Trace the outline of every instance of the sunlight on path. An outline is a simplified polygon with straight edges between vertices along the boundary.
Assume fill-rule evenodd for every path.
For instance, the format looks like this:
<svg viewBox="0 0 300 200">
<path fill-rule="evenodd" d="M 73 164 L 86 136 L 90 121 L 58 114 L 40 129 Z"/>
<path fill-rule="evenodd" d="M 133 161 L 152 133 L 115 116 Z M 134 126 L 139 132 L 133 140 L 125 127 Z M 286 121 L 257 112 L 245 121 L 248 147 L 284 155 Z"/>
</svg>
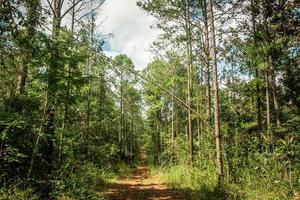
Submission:
<svg viewBox="0 0 300 200">
<path fill-rule="evenodd" d="M 141 159 L 138 167 L 135 173 L 132 177 L 126 178 L 120 178 L 116 183 L 111 185 L 105 195 L 108 199 L 113 200 L 177 200 L 181 199 L 179 193 L 173 190 L 168 189 L 167 186 L 160 182 L 158 178 L 154 176 L 150 176 L 149 169 L 146 162 L 146 155 L 144 147 L 141 153 Z"/>
</svg>

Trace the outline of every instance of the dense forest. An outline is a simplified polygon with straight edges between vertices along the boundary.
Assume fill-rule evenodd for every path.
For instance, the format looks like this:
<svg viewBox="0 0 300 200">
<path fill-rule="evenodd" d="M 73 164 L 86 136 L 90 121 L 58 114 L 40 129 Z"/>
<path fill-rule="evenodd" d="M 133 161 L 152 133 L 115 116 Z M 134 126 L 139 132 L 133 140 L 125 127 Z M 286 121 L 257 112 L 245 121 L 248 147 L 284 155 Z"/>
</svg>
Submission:
<svg viewBox="0 0 300 200">
<path fill-rule="evenodd" d="M 152 62 L 139 71 L 130 57 L 124 54 L 110 57 L 104 53 L 103 46 L 110 34 L 106 35 L 101 32 L 101 24 L 96 24 L 96 19 L 107 0 L 0 0 L 0 199 L 202 199 L 300 199 L 300 3 L 296 0 L 138 0 L 136 4 L 142 11 L 156 19 L 152 27 L 160 30 L 160 35 L 150 48 L 153 55 Z M 163 193 L 153 185 L 149 194 L 138 185 L 129 195 L 108 196 L 106 191 L 113 185 L 118 185 L 119 177 L 131 177 L 135 172 L 143 174 L 144 167 L 149 175 L 157 178 L 169 189 L 182 195 L 162 197 Z M 130 193 L 130 186 L 123 186 L 122 190 Z M 150 198 L 151 192 L 157 196 Z"/>
</svg>

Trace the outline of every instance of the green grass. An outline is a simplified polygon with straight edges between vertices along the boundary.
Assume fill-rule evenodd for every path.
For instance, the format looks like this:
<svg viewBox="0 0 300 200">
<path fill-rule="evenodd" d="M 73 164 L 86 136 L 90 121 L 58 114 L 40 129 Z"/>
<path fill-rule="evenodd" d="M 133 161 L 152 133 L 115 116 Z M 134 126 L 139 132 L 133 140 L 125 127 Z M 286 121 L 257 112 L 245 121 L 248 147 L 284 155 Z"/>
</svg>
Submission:
<svg viewBox="0 0 300 200">
<path fill-rule="evenodd" d="M 212 200 L 232 199 L 259 200 L 267 200 L 296 199 L 299 193 L 295 192 L 295 194 L 290 194 L 288 184 L 285 182 L 275 182 L 267 177 L 263 178 L 245 174 L 241 177 L 239 182 L 235 184 L 224 181 L 222 184 L 218 185 L 216 174 L 214 167 L 204 169 L 195 167 L 191 167 L 187 165 L 179 165 L 175 166 L 171 166 L 155 168 L 152 168 L 151 173 L 159 176 L 159 178 L 171 188 L 178 190 L 185 194 L 186 199 L 199 200 L 205 199 Z"/>
<path fill-rule="evenodd" d="M 0 200 L 35 200 L 39 199 L 38 196 L 39 195 L 34 194 L 34 192 L 32 188 L 23 188 L 17 183 L 8 186 L 0 188 Z"/>
<path fill-rule="evenodd" d="M 175 166 L 172 166 L 160 168 L 153 168 L 150 172 L 154 175 L 158 175 L 162 182 L 166 183 L 170 188 L 178 190 L 183 193 L 186 199 L 200 200 L 203 199 L 226 199 L 227 195 L 226 193 L 217 187 L 217 180 L 215 175 L 215 171 L 214 167 L 209 170 L 202 170 L 185 165 L 179 165 Z"/>
</svg>

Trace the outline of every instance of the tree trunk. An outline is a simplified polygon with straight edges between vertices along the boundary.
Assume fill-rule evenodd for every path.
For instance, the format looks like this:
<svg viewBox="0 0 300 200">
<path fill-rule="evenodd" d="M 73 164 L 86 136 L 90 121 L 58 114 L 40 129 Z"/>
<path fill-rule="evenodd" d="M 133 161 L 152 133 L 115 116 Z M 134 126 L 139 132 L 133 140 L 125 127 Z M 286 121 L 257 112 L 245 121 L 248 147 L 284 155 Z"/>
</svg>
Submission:
<svg viewBox="0 0 300 200">
<path fill-rule="evenodd" d="M 176 138 L 174 127 L 174 120 L 175 116 L 174 105 L 174 97 L 172 97 L 171 106 L 172 104 L 171 111 L 171 129 L 172 145 L 172 161 L 175 162 L 175 136 Z M 175 90 L 171 91 L 174 92 L 174 91 Z"/>
<path fill-rule="evenodd" d="M 202 0 L 202 9 L 204 17 L 204 32 L 205 42 L 204 46 L 205 58 L 205 69 L 206 87 L 206 93 L 205 91 L 206 97 L 206 114 L 209 121 L 210 121 L 211 117 L 211 104 L 210 85 L 210 61 L 209 42 L 209 31 L 208 20 L 207 5 L 206 0 Z"/>
<path fill-rule="evenodd" d="M 272 52 L 268 52 L 267 62 L 268 64 L 268 72 L 271 77 L 269 78 L 271 78 L 270 82 L 272 90 L 272 94 L 274 105 L 275 110 L 276 124 L 277 128 L 281 127 L 280 112 L 279 99 L 277 93 L 276 80 L 275 76 L 275 72 L 272 54 Z M 263 11 L 263 23 L 265 30 L 266 35 L 267 45 L 270 46 L 272 42 L 272 38 L 271 37 L 267 20 L 267 15 L 266 10 L 269 6 L 269 2 L 265 0 L 264 0 Z"/>
<path fill-rule="evenodd" d="M 51 59 L 50 63 L 48 67 L 48 75 L 46 95 L 45 116 L 45 123 L 43 129 L 43 131 L 46 135 L 47 140 L 45 144 L 45 151 L 46 159 L 48 166 L 48 174 L 52 174 L 51 173 L 53 166 L 54 137 L 55 133 L 55 97 L 57 89 L 57 68 L 60 64 L 57 59 L 59 54 L 58 50 L 56 46 L 56 40 L 59 34 L 61 26 L 61 0 L 54 0 L 53 4 L 54 12 L 53 20 L 52 37 L 54 42 L 53 47 L 51 54 Z"/>
<path fill-rule="evenodd" d="M 103 73 L 105 72 L 100 72 L 100 80 L 99 85 L 100 89 L 99 102 L 99 113 L 100 117 L 99 124 L 99 145 L 102 145 L 102 136 L 103 132 L 102 127 L 103 115 L 104 108 L 105 94 L 105 84 L 104 75 Z"/>
<path fill-rule="evenodd" d="M 84 142 L 86 150 L 87 155 L 88 153 L 88 148 L 90 133 L 90 125 L 91 107 L 91 97 L 92 93 L 91 88 L 91 79 L 90 77 L 92 73 L 92 69 L 94 57 L 94 53 L 92 50 L 91 54 L 92 53 L 91 59 L 89 60 L 87 72 L 88 78 L 88 92 L 86 110 L 86 114 L 84 138 Z M 90 40 L 91 44 L 91 49 L 94 43 L 95 21 L 95 18 L 93 14 L 92 16 L 91 27 L 91 36 Z"/>
<path fill-rule="evenodd" d="M 123 139 L 122 141 L 123 133 L 123 75 L 121 71 L 121 78 L 120 83 L 121 81 L 120 90 L 120 129 L 118 139 L 119 146 L 119 150 L 122 154 L 123 152 L 123 147 L 122 149 L 123 143 Z"/>
<path fill-rule="evenodd" d="M 157 110 L 157 118 L 156 131 L 157 137 L 156 135 L 157 142 L 156 147 L 157 145 L 156 151 L 157 149 L 157 164 L 160 164 L 160 159 L 161 149 L 161 145 L 160 130 L 161 132 L 160 127 L 161 118 L 161 114 L 160 111 L 161 113 L 160 109 L 158 112 Z"/>
<path fill-rule="evenodd" d="M 129 143 L 129 152 L 130 166 L 132 166 L 133 162 L 133 148 L 134 132 L 134 116 L 132 111 L 131 113 L 130 127 L 130 131 L 129 134 L 130 132 Z"/>
<path fill-rule="evenodd" d="M 267 117 L 266 115 L 267 119 L 267 130 L 270 131 L 271 129 L 271 118 L 270 107 L 269 92 L 269 79 L 268 68 L 265 72 L 265 88 L 266 104 L 266 113 Z"/>
<path fill-rule="evenodd" d="M 278 129 L 281 125 L 280 112 L 280 106 L 278 98 L 277 90 L 276 81 L 273 63 L 273 59 L 272 56 L 269 56 L 268 59 L 268 63 L 270 71 L 271 77 L 272 94 L 274 105 L 275 110 L 276 126 Z"/>
<path fill-rule="evenodd" d="M 186 1 L 185 16 L 185 22 L 186 40 L 187 60 L 187 105 L 190 107 L 192 107 L 192 52 L 191 35 L 190 20 L 189 5 L 189 1 Z M 188 109 L 188 125 L 187 129 L 188 131 L 189 149 L 189 153 L 191 165 L 193 163 L 193 159 L 194 155 L 193 154 L 193 139 L 192 122 L 192 118 L 191 111 L 192 110 Z"/>
<path fill-rule="evenodd" d="M 58 156 L 59 162 L 61 161 L 62 151 L 64 132 L 67 126 L 68 118 L 69 103 L 70 95 L 70 89 L 71 85 L 70 81 L 71 73 L 71 68 L 74 66 L 69 66 L 68 64 L 67 69 L 67 78 L 68 76 L 67 85 L 66 98 L 67 102 L 65 102 L 64 106 L 64 110 L 62 126 L 62 130 L 60 134 L 59 154 Z M 74 0 L 72 2 L 71 22 L 71 37 L 75 36 L 74 35 L 75 21 L 75 17 L 76 1 Z M 71 40 L 73 41 L 73 37 Z"/>
<path fill-rule="evenodd" d="M 262 130 L 261 129 L 261 108 L 260 101 L 261 103 L 260 96 L 260 87 L 258 81 L 256 83 L 256 100 L 257 118 L 257 123 L 258 131 Z M 254 0 L 251 0 L 251 15 L 252 27 L 253 41 L 253 45 L 256 50 L 257 48 L 256 30 L 255 13 L 255 5 Z M 259 71 L 256 65 L 255 68 L 255 75 L 256 79 L 259 79 Z M 260 140 L 261 142 L 261 137 L 263 136 L 260 136 Z"/>
<path fill-rule="evenodd" d="M 213 4 L 213 0 L 209 0 L 210 24 L 211 39 L 212 55 L 213 71 L 214 91 L 214 120 L 215 130 L 216 150 L 216 162 L 218 169 L 218 179 L 220 182 L 223 177 L 223 162 L 222 158 L 221 139 L 220 127 L 219 114 L 219 107 L 218 86 L 218 76 L 216 52 L 216 46 L 215 41 L 216 43 L 215 32 L 214 19 Z"/>
<path fill-rule="evenodd" d="M 25 86 L 27 78 L 28 68 L 28 61 L 29 55 L 26 53 L 25 57 L 20 68 L 20 73 L 19 71 L 17 86 L 16 91 L 16 95 L 20 95 L 24 93 L 25 91 Z"/>
<path fill-rule="evenodd" d="M 28 22 L 27 31 L 27 37 L 29 40 L 33 38 L 36 32 L 36 27 L 38 23 L 39 17 L 38 8 L 40 5 L 40 1 L 38 0 L 27 0 L 26 2 L 27 18 Z M 19 71 L 18 80 L 16 90 L 16 95 L 20 95 L 24 93 L 25 91 L 25 87 L 28 74 L 28 65 L 31 59 L 33 52 L 33 51 L 30 47 L 26 47 L 24 54 L 23 60 Z"/>
</svg>

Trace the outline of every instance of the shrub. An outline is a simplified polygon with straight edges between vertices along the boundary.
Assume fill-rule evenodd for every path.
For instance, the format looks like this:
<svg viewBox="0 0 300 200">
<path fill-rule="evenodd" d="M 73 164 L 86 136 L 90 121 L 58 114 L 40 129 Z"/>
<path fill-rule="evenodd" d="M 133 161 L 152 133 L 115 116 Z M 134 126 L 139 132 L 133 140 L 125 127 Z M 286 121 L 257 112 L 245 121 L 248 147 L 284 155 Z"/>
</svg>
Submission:
<svg viewBox="0 0 300 200">
<path fill-rule="evenodd" d="M 35 200 L 39 199 L 37 195 L 34 193 L 33 189 L 30 188 L 22 189 L 21 188 L 19 185 L 20 184 L 12 184 L 12 185 L 5 187 L 0 188 L 0 200 Z"/>
<path fill-rule="evenodd" d="M 101 197 L 100 193 L 104 188 L 105 184 L 111 180 L 114 176 L 105 168 L 99 168 L 95 165 L 91 163 L 86 163 L 86 164 L 75 166 L 78 167 L 71 172 L 64 171 L 60 174 L 60 178 L 54 181 L 54 191 L 53 195 L 61 199 L 67 200 L 68 199 L 100 199 Z"/>
</svg>

